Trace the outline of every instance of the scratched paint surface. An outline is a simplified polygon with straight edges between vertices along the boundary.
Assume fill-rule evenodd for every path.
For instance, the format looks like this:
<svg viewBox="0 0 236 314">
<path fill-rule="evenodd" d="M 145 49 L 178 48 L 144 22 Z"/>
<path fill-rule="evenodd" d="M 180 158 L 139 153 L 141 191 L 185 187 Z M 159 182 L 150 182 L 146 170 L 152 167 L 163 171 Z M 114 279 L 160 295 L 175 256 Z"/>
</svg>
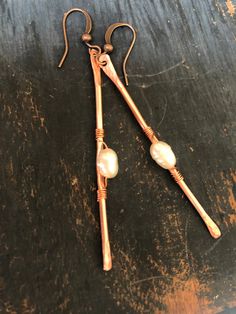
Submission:
<svg viewBox="0 0 236 314">
<path fill-rule="evenodd" d="M 0 7 L 0 115 L 1 119 L 0 146 L 0 206 L 1 210 L 0 229 L 0 313 L 187 313 L 225 313 L 236 313 L 236 252 L 235 247 L 236 225 L 236 170 L 235 166 L 236 144 L 236 39 L 235 0 L 176 1 L 92 1 L 0 0 Z M 69 57 L 61 71 L 56 68 L 64 48 L 61 27 L 63 12 L 75 6 L 87 9 L 93 18 L 94 26 L 93 32 L 94 42 L 103 45 L 106 26 L 118 21 L 128 21 L 138 30 L 138 39 L 128 63 L 129 90 L 145 118 L 161 138 L 171 144 L 178 157 L 178 164 L 191 188 L 212 217 L 220 225 L 223 235 L 218 241 L 211 238 L 200 218 L 165 171 L 157 167 L 149 155 L 149 144 L 116 90 L 105 77 L 103 86 L 104 116 L 107 144 L 118 152 L 120 171 L 118 177 L 108 183 L 108 217 L 114 270 L 106 274 L 102 270 L 99 218 L 96 200 L 95 145 L 94 139 L 95 115 L 93 81 L 86 48 L 79 41 L 84 21 L 82 16 L 72 16 L 68 24 L 71 48 Z M 115 48 L 112 58 L 121 74 L 120 64 L 132 35 L 129 31 L 119 30 L 112 36 Z"/>
</svg>

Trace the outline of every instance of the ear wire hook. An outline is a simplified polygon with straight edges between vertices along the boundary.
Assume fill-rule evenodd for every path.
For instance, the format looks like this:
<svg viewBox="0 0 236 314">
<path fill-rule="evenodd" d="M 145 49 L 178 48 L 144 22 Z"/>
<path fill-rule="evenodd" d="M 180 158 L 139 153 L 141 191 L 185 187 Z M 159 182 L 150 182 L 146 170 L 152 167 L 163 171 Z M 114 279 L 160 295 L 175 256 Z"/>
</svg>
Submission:
<svg viewBox="0 0 236 314">
<path fill-rule="evenodd" d="M 90 33 L 92 29 L 92 20 L 90 16 L 87 11 L 79 8 L 73 8 L 71 9 L 63 15 L 63 30 L 65 46 L 64 54 L 63 55 L 58 66 L 60 68 L 61 68 L 68 54 L 69 49 L 69 45 L 67 33 L 67 19 L 71 13 L 78 12 L 82 13 L 85 16 L 86 20 L 85 32 L 83 33 L 81 38 L 83 42 L 85 42 L 88 47 L 97 49 L 100 54 L 101 52 L 101 48 L 98 46 L 94 45 L 90 45 L 89 43 L 92 39 L 92 37 Z"/>
<path fill-rule="evenodd" d="M 129 48 L 126 55 L 124 59 L 123 66 L 123 72 L 125 80 L 126 85 L 128 86 L 128 78 L 126 70 L 126 64 L 130 54 L 132 50 L 137 37 L 135 29 L 129 24 L 127 23 L 115 23 L 111 25 L 110 25 L 107 30 L 105 34 L 105 40 L 106 44 L 104 46 L 104 51 L 108 53 L 113 51 L 113 46 L 111 42 L 111 38 L 114 31 L 119 27 L 127 27 L 131 29 L 133 33 L 133 38 Z"/>
</svg>

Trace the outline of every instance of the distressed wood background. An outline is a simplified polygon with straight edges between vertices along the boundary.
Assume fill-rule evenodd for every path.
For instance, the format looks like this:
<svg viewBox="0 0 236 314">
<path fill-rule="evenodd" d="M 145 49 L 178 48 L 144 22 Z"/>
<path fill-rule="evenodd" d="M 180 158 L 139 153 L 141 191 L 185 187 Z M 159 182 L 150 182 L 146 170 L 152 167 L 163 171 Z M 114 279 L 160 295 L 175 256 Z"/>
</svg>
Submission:
<svg viewBox="0 0 236 314">
<path fill-rule="evenodd" d="M 236 140 L 236 5 L 234 0 L 113 1 L 37 0 L 0 0 L 0 108 L 1 112 L 0 143 L 0 313 L 154 313 L 189 314 L 236 313 L 236 170 L 235 166 Z M 95 110 L 93 80 L 87 50 L 79 39 L 84 28 L 84 17 L 79 14 L 70 17 L 68 25 L 71 48 L 69 56 L 62 70 L 56 69 L 64 48 L 61 24 L 63 13 L 73 7 L 87 8 L 94 21 L 93 33 L 94 43 L 104 44 L 104 31 L 111 23 L 122 21 L 131 23 L 138 31 L 137 43 L 128 62 L 129 90 L 145 118 L 162 139 L 170 143 L 178 157 L 178 164 L 191 188 L 213 218 L 220 225 L 223 235 L 219 240 L 212 239 L 198 215 L 166 172 L 154 163 L 149 154 L 149 143 L 112 83 L 105 77 L 103 91 L 106 143 L 118 152 L 120 167 L 119 177 L 109 181 L 108 216 L 113 262 L 113 270 L 104 274 L 102 266 L 98 206 L 96 200 L 95 149 L 94 131 L 95 127 Z M 113 36 L 115 49 L 112 58 L 121 76 L 121 63 L 131 37 L 129 29 L 119 29 Z"/>
</svg>

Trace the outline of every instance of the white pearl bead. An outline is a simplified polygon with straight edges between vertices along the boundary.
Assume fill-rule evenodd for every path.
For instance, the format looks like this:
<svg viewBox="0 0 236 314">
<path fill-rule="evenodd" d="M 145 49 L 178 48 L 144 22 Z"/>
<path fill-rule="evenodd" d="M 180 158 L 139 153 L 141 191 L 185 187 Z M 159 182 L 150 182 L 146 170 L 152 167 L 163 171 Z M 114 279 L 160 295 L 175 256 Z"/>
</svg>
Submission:
<svg viewBox="0 0 236 314">
<path fill-rule="evenodd" d="M 109 148 L 106 148 L 101 150 L 97 157 L 97 166 L 99 173 L 103 176 L 107 178 L 112 178 L 116 176 L 118 172 L 118 159 L 117 155 L 115 151 Z"/>
<path fill-rule="evenodd" d="M 158 143 L 153 143 L 150 148 L 150 153 L 152 158 L 155 160 L 158 165 L 165 169 L 170 169 L 176 166 L 176 158 L 171 148 L 167 143 L 160 141 L 156 142 Z"/>
</svg>

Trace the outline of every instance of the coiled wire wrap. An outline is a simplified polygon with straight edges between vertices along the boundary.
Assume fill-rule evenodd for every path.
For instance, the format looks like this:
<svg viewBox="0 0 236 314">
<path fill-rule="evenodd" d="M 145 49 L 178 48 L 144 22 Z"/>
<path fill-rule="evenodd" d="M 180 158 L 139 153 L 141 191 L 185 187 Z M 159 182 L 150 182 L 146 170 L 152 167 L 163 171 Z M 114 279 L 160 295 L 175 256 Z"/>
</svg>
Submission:
<svg viewBox="0 0 236 314">
<path fill-rule="evenodd" d="M 103 199 L 106 199 L 107 197 L 107 191 L 104 187 L 103 189 L 98 189 L 97 192 L 97 200 L 98 202 Z"/>
<path fill-rule="evenodd" d="M 182 175 L 178 169 L 174 168 L 169 170 L 171 171 L 170 172 L 172 176 L 176 182 L 177 183 L 178 183 L 184 179 L 183 175 Z"/>
<path fill-rule="evenodd" d="M 99 139 L 103 139 L 104 137 L 104 129 L 98 129 L 98 127 L 95 131 L 95 135 L 97 140 Z"/>
<path fill-rule="evenodd" d="M 151 141 L 153 141 L 153 139 L 155 136 L 154 132 L 150 126 L 147 127 L 143 129 L 143 130 L 146 135 L 150 140 Z"/>
</svg>

